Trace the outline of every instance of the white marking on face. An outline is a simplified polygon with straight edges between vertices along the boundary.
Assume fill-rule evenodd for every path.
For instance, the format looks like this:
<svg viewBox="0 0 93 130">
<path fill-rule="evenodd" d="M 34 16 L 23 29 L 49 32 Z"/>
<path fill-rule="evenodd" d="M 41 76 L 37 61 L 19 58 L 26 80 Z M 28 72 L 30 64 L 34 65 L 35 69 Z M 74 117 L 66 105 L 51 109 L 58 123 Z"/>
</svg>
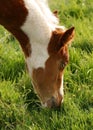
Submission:
<svg viewBox="0 0 93 130">
<path fill-rule="evenodd" d="M 34 68 L 36 69 L 40 67 L 45 68 L 45 63 L 49 56 L 47 52 L 47 48 L 48 47 L 44 46 L 45 47 L 38 45 L 38 48 L 37 46 L 33 47 L 35 46 L 31 46 L 32 48 L 32 52 L 31 56 L 26 59 L 26 64 L 27 62 L 28 69 L 31 75 L 32 75 L 32 72 Z M 34 45 L 35 45 L 35 44 L 34 43 Z"/>
<path fill-rule="evenodd" d="M 64 97 L 64 93 L 63 80 L 63 76 L 62 74 L 62 79 L 60 88 L 59 93 L 61 94 L 62 98 Z M 63 98 L 62 101 L 63 103 Z"/>
</svg>

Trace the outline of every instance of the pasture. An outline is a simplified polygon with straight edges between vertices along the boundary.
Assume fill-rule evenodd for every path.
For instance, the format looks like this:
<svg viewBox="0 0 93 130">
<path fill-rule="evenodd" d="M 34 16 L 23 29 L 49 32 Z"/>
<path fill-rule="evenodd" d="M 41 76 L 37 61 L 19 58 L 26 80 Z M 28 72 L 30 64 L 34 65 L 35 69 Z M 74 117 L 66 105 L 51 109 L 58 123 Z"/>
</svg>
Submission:
<svg viewBox="0 0 93 130">
<path fill-rule="evenodd" d="M 58 10 L 58 15 L 60 19 L 60 24 L 67 27 L 75 26 L 75 30 L 76 32 L 74 41 L 69 48 L 70 61 L 65 70 L 64 77 L 64 91 L 65 93 L 64 98 L 64 102 L 59 110 L 49 109 L 43 109 L 37 96 L 34 92 L 33 88 L 31 84 L 31 81 L 27 73 L 23 54 L 21 50 L 17 40 L 8 32 L 0 25 L 0 130 L 93 130 L 93 1 L 91 0 L 49 0 L 49 5 L 50 3 L 51 10 Z"/>
</svg>

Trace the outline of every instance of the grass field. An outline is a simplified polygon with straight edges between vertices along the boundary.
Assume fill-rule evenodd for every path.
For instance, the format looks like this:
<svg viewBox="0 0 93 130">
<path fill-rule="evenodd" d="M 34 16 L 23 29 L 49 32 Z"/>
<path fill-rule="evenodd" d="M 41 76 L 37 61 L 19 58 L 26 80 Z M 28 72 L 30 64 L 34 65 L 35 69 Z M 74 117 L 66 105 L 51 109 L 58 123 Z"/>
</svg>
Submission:
<svg viewBox="0 0 93 130">
<path fill-rule="evenodd" d="M 12 35 L 7 32 L 4 28 L 0 26 L 0 130 L 93 130 L 93 0 L 49 0 L 50 6 L 52 10 L 58 10 L 59 14 L 60 20 L 61 25 L 65 25 L 67 28 L 75 25 L 76 34 L 75 39 L 72 45 L 69 49 L 70 56 L 70 60 L 69 65 L 65 68 L 64 83 L 65 99 L 60 110 L 51 110 L 42 108 L 38 99 L 35 93 L 31 84 L 31 81 L 26 71 L 25 63 L 23 54 L 19 46 L 18 41 L 16 41 Z"/>
</svg>

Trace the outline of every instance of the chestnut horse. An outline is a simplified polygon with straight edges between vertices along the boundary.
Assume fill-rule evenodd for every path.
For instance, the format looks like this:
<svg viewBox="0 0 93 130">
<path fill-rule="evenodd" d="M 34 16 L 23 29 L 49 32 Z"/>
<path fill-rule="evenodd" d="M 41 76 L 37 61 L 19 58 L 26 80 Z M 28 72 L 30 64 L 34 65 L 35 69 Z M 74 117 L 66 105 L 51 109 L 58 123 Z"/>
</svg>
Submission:
<svg viewBox="0 0 93 130">
<path fill-rule="evenodd" d="M 36 90 L 37 94 L 40 99 L 43 106 L 46 107 L 50 108 L 59 107 L 63 101 L 64 92 L 63 91 L 63 72 L 65 67 L 68 63 L 69 59 L 68 50 L 68 46 L 71 42 L 74 36 L 74 27 L 69 28 L 71 29 L 66 29 L 61 26 L 58 25 L 58 18 L 55 16 L 57 12 L 53 14 L 50 10 L 49 8 L 46 0 L 0 0 L 0 24 L 3 26 L 10 32 L 14 35 L 19 42 L 24 53 L 27 66 L 30 77 L 31 77 L 34 88 Z"/>
</svg>

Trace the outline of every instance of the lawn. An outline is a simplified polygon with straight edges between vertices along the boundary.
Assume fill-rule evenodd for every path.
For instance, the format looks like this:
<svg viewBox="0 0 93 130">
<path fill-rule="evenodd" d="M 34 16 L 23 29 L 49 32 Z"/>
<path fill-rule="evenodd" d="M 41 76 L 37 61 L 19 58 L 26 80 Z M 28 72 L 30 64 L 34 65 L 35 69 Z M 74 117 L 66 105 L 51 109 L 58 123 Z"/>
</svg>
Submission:
<svg viewBox="0 0 93 130">
<path fill-rule="evenodd" d="M 64 98 L 64 102 L 62 105 L 60 110 L 44 109 L 41 107 L 40 102 L 35 93 L 31 84 L 31 81 L 26 71 L 26 69 L 24 57 L 17 40 L 8 32 L 0 25 L 0 130 L 93 130 L 93 1 L 91 0 L 48 0 L 52 11 L 54 10 L 58 10 L 58 16 L 60 19 L 60 25 L 64 25 L 68 28 L 75 25 L 75 31 L 76 33 L 74 41 L 69 48 L 70 57 L 70 61 L 68 65 L 65 70 L 64 81 L 64 91 L 65 93 Z"/>
</svg>

